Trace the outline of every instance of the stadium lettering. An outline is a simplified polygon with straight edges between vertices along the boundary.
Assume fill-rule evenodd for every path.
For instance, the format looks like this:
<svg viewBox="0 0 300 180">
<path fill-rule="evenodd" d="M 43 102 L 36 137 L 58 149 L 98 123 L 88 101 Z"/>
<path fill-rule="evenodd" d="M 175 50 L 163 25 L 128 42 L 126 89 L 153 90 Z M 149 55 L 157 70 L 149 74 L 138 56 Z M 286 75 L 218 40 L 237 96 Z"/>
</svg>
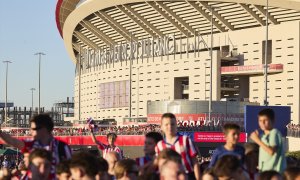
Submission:
<svg viewBox="0 0 300 180">
<path fill-rule="evenodd" d="M 188 57 L 188 53 L 194 52 L 195 57 L 200 55 L 200 50 L 204 48 L 203 44 L 207 45 L 204 40 L 200 35 L 188 38 L 182 39 L 181 37 L 176 39 L 175 35 L 166 35 L 166 36 L 155 38 L 150 38 L 139 41 L 132 41 L 125 43 L 121 43 L 117 45 L 109 46 L 102 47 L 98 49 L 81 49 L 77 57 L 76 72 L 79 72 L 79 67 L 81 73 L 88 72 L 91 68 L 104 67 L 108 64 L 112 64 L 132 60 L 146 59 L 165 56 L 174 55 L 174 60 L 176 54 L 180 54 L 180 58 L 182 58 L 182 54 L 186 53 Z"/>
</svg>

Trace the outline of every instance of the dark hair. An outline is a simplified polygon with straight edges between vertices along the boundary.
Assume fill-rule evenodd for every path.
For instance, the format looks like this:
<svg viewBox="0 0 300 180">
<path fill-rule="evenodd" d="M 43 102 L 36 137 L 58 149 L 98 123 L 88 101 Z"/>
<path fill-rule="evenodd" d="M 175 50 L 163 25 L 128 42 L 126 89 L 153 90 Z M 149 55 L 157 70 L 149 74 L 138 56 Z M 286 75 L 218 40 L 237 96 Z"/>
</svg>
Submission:
<svg viewBox="0 0 300 180">
<path fill-rule="evenodd" d="M 203 171 L 202 172 L 203 176 L 205 174 L 208 174 L 214 177 L 215 177 L 214 169 L 212 168 L 208 168 Z M 209 163 L 208 161 L 207 163 Z"/>
<path fill-rule="evenodd" d="M 181 155 L 175 151 L 171 149 L 167 148 L 169 149 L 165 149 L 158 154 L 157 159 L 161 159 L 162 157 L 162 159 L 171 160 L 180 164 L 182 162 L 181 159 Z"/>
<path fill-rule="evenodd" d="M 300 167 L 289 167 L 291 168 L 287 168 L 284 172 L 283 175 L 283 179 L 286 180 L 293 180 L 297 178 L 297 176 L 300 176 Z"/>
<path fill-rule="evenodd" d="M 240 126 L 234 123 L 227 123 L 223 126 L 223 130 L 224 134 L 227 134 L 228 132 L 228 130 L 233 130 L 240 131 Z"/>
<path fill-rule="evenodd" d="M 29 156 L 29 162 L 32 163 L 32 160 L 37 157 L 42 158 L 47 160 L 51 163 L 52 160 L 52 156 L 51 152 L 44 149 L 38 148 L 37 148 L 31 152 Z"/>
<path fill-rule="evenodd" d="M 261 180 L 269 180 L 273 178 L 271 177 L 277 176 L 281 177 L 280 173 L 277 173 L 279 172 L 272 170 L 267 171 L 261 172 L 258 179 Z"/>
<path fill-rule="evenodd" d="M 249 173 L 256 173 L 258 165 L 259 159 L 259 146 L 255 143 L 245 143 L 244 146 L 245 150 L 244 163 Z"/>
<path fill-rule="evenodd" d="M 201 174 L 206 173 L 204 172 L 208 172 L 208 169 L 211 173 L 213 170 L 212 168 L 207 168 L 209 167 L 209 163 L 211 162 L 208 161 L 206 161 L 200 164 L 200 170 Z M 208 174 L 210 174 L 209 172 Z"/>
<path fill-rule="evenodd" d="M 161 118 L 161 119 L 165 118 L 176 119 L 175 115 L 172 113 L 164 113 Z"/>
<path fill-rule="evenodd" d="M 268 108 L 266 108 L 262 110 L 258 113 L 258 116 L 265 116 L 269 119 L 270 119 L 273 124 L 275 120 L 275 113 L 272 109 Z"/>
<path fill-rule="evenodd" d="M 39 114 L 35 116 L 30 120 L 30 123 L 35 123 L 37 129 L 38 128 L 46 128 L 50 133 L 53 129 L 54 127 L 53 119 L 48 115 L 50 114 Z"/>
<path fill-rule="evenodd" d="M 117 137 L 117 135 L 118 134 L 111 132 L 107 134 L 107 138 L 112 137 L 114 139 L 118 138 Z"/>
<path fill-rule="evenodd" d="M 91 177 L 95 177 L 98 172 L 99 166 L 99 162 L 97 158 L 93 155 L 87 152 L 77 152 L 79 153 L 74 154 L 71 159 L 70 164 L 70 168 L 81 168 L 85 171 L 86 175 Z"/>
<path fill-rule="evenodd" d="M 114 170 L 116 179 L 119 179 L 123 177 L 125 173 L 134 172 L 138 173 L 137 165 L 136 165 L 136 161 L 135 161 L 131 159 L 124 159 L 122 160 L 117 162 L 115 167 Z M 136 166 L 136 170 L 134 167 Z"/>
<path fill-rule="evenodd" d="M 216 164 L 214 168 L 214 172 L 217 177 L 231 177 L 232 175 L 232 173 L 236 172 L 241 166 L 239 159 L 235 156 L 231 155 L 225 155 L 219 159 Z"/>
<path fill-rule="evenodd" d="M 70 166 L 70 160 L 63 160 L 65 161 L 61 161 L 56 167 L 56 174 L 61 175 L 59 174 L 66 173 L 70 174 L 70 169 L 69 164 Z"/>
<path fill-rule="evenodd" d="M 107 172 L 109 168 L 108 162 L 103 158 L 101 157 L 98 158 L 99 164 L 99 172 Z"/>
<path fill-rule="evenodd" d="M 163 140 L 163 136 L 158 132 L 148 132 L 145 136 L 146 138 L 150 138 L 154 140 L 156 144 L 160 141 Z"/>
</svg>

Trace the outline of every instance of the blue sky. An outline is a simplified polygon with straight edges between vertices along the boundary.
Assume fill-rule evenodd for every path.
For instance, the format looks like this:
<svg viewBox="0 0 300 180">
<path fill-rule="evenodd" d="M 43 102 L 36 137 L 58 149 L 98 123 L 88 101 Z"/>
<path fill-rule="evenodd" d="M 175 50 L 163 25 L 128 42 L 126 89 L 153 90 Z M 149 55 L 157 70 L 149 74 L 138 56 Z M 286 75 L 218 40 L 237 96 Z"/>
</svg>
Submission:
<svg viewBox="0 0 300 180">
<path fill-rule="evenodd" d="M 75 66 L 71 61 L 65 49 L 63 41 L 56 27 L 55 14 L 56 0 L 0 0 L 0 7 L 0 82 L 0 101 L 5 101 L 5 71 L 6 67 L 2 60 L 11 60 L 13 63 L 9 65 L 8 95 L 8 99 L 14 102 L 16 106 L 31 106 L 31 93 L 30 88 L 36 88 L 34 99 L 34 106 L 38 107 L 38 57 L 33 55 L 40 50 L 47 55 L 42 57 L 41 84 L 41 106 L 50 109 L 55 102 L 65 100 L 67 96 L 73 97 L 74 71 Z"/>
</svg>

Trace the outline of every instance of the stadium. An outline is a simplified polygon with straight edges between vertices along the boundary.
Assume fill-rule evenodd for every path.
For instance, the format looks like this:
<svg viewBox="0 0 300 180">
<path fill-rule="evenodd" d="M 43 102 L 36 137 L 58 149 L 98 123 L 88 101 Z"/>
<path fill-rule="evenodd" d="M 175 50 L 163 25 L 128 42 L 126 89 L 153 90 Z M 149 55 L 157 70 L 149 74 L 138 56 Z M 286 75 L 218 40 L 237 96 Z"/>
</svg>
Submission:
<svg viewBox="0 0 300 180">
<path fill-rule="evenodd" d="M 94 0 L 58 0 L 56 11 L 57 28 L 63 38 L 66 49 L 71 59 L 76 66 L 75 87 L 75 122 L 85 122 L 87 118 L 91 117 L 96 120 L 115 120 L 119 123 L 134 122 L 144 122 L 145 119 L 161 115 L 162 112 L 169 111 L 186 118 L 194 114 L 208 115 L 208 100 L 212 97 L 212 107 L 211 112 L 217 116 L 225 115 L 237 116 L 243 113 L 243 105 L 248 104 L 264 104 L 264 63 L 267 56 L 268 68 L 268 104 L 278 106 L 291 106 L 291 122 L 299 123 L 299 64 L 299 39 L 300 1 L 270 1 L 268 12 L 268 42 L 266 43 L 266 2 L 257 0 L 250 3 L 242 0 L 198 1 L 146 1 L 134 0 L 130 1 L 120 0 L 109 1 L 105 0 L 98 1 Z M 268 53 L 265 57 L 265 43 Z M 212 57 L 209 52 L 212 45 Z M 210 71 L 212 76 L 210 81 Z"/>
</svg>

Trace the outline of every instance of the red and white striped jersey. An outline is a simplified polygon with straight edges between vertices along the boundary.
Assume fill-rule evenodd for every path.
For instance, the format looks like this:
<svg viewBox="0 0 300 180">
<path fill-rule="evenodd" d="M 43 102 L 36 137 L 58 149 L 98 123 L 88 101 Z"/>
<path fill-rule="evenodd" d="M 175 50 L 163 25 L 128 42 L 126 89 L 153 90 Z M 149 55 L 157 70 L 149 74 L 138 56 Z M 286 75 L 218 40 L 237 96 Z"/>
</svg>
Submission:
<svg viewBox="0 0 300 180">
<path fill-rule="evenodd" d="M 151 161 L 151 158 L 147 156 L 142 157 L 136 158 L 136 162 L 138 166 L 138 167 L 142 167 L 146 164 Z"/>
<path fill-rule="evenodd" d="M 188 136 L 185 136 L 177 135 L 176 142 L 175 140 L 174 144 L 170 144 L 165 141 L 165 139 L 158 142 L 155 148 L 156 155 L 157 155 L 163 150 L 168 148 L 174 150 L 181 155 L 182 163 L 182 164 L 185 169 L 186 173 L 194 172 L 193 171 L 193 165 L 192 158 L 196 157 L 197 153 L 197 151 L 194 145 L 191 140 Z"/>
<path fill-rule="evenodd" d="M 117 146 L 112 147 L 112 146 L 104 144 L 100 142 L 98 144 L 98 150 L 99 148 L 102 152 L 103 159 L 104 158 L 106 158 L 107 153 L 114 151 L 118 153 L 120 157 L 120 159 L 123 159 L 123 151 Z"/>
</svg>

